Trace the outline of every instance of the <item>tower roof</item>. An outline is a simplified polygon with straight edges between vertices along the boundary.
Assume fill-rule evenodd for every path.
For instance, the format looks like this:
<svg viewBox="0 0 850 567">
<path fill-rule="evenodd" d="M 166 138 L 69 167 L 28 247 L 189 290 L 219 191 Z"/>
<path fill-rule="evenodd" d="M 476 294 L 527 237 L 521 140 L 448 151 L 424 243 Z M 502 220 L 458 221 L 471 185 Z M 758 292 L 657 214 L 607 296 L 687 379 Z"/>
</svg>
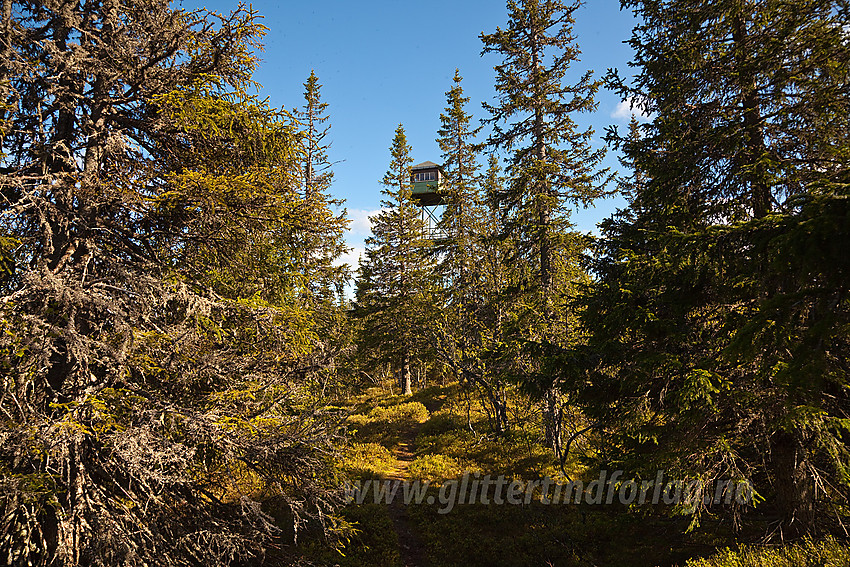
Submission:
<svg viewBox="0 0 850 567">
<path fill-rule="evenodd" d="M 426 161 L 419 164 L 415 165 L 411 167 L 411 170 L 426 169 L 437 168 L 441 167 L 439 165 L 433 162 L 429 161 Z"/>
</svg>

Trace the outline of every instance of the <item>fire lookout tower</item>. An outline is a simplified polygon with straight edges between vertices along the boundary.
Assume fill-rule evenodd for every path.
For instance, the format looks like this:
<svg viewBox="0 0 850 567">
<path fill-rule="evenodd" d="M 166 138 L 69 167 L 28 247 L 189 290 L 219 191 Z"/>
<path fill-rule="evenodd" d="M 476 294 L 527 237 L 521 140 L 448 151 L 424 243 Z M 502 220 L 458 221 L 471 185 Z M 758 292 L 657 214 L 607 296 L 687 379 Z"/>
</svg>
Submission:
<svg viewBox="0 0 850 567">
<path fill-rule="evenodd" d="M 442 239 L 446 236 L 440 228 L 439 223 L 445 203 L 445 195 L 440 189 L 441 183 L 444 179 L 444 174 L 439 166 L 431 161 L 427 161 L 411 167 L 412 197 L 414 203 L 421 209 L 421 217 L 424 227 L 424 236 L 432 240 Z"/>
</svg>

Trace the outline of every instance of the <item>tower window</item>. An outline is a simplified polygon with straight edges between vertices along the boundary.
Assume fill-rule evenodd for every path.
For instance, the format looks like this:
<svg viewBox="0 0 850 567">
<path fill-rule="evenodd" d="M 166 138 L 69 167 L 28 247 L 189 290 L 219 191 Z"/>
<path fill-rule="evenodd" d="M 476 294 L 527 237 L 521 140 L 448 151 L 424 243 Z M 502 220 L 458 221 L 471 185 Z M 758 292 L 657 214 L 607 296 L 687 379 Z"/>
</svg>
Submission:
<svg viewBox="0 0 850 567">
<path fill-rule="evenodd" d="M 425 172 L 418 172 L 414 174 L 414 182 L 433 181 L 437 178 L 434 171 L 427 171 Z"/>
</svg>

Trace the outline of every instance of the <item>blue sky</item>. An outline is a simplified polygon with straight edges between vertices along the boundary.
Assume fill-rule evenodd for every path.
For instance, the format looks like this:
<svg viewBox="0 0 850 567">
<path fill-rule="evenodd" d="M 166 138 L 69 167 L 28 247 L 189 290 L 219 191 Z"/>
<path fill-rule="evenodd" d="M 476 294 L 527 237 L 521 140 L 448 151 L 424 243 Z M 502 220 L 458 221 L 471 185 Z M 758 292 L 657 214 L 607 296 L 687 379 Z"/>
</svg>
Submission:
<svg viewBox="0 0 850 567">
<path fill-rule="evenodd" d="M 428 160 L 440 162 L 440 153 L 435 139 L 446 96 L 456 67 L 463 74 L 465 94 L 471 98 L 468 108 L 476 120 L 485 117 L 480 102 L 493 100 L 494 65 L 500 62 L 497 55 L 480 56 L 482 46 L 478 36 L 506 25 L 507 13 L 504 1 L 440 0 L 425 2 L 314 0 L 310 2 L 259 2 L 252 5 L 263 17 L 262 23 L 269 28 L 255 79 L 263 85 L 260 94 L 277 107 L 294 108 L 303 103 L 303 83 L 313 68 L 322 84 L 322 99 L 329 104 L 332 145 L 329 156 L 336 162 L 333 195 L 345 198 L 352 224 L 347 240 L 355 249 L 349 257 L 354 266 L 369 230 L 367 216 L 379 208 L 381 178 L 389 165 L 389 147 L 397 124 L 404 124 L 416 163 Z M 612 66 L 627 74 L 632 49 L 624 43 L 630 36 L 634 21 L 630 12 L 619 11 L 619 0 L 592 0 L 577 12 L 575 30 L 582 52 L 581 61 L 575 64 L 573 81 L 589 68 L 601 75 Z M 607 125 L 628 123 L 628 113 L 617 107 L 622 102 L 615 94 L 603 90 L 598 97 L 599 111 L 579 118 L 579 124 L 592 125 L 599 137 Z M 591 230 L 623 201 L 610 198 L 591 209 L 576 212 L 573 217 L 580 230 Z M 186 9 L 205 8 L 222 12 L 233 10 L 236 2 L 185 0 L 177 4 Z M 606 164 L 616 169 L 619 164 L 610 152 Z"/>
</svg>

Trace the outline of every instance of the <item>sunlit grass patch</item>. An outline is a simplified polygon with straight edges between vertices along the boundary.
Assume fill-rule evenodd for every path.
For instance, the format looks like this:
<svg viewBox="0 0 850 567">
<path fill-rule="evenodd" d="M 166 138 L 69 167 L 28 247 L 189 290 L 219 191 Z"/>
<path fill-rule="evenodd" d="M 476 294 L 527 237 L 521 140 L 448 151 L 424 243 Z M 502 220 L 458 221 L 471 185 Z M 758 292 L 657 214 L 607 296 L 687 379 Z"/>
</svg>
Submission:
<svg viewBox="0 0 850 567">
<path fill-rule="evenodd" d="M 850 547 L 831 538 L 820 541 L 813 541 L 809 540 L 798 544 L 790 544 L 779 548 L 749 547 L 744 546 L 739 550 L 726 549 L 709 558 L 688 560 L 686 567 L 841 567 L 850 565 Z"/>
<path fill-rule="evenodd" d="M 384 478 L 392 474 L 396 468 L 396 459 L 386 447 L 376 443 L 355 443 L 345 450 L 342 458 L 337 466 L 351 478 Z"/>
<path fill-rule="evenodd" d="M 429 414 L 424 405 L 418 402 L 406 402 L 393 405 L 374 407 L 365 414 L 355 414 L 348 417 L 349 429 L 358 441 L 378 443 L 390 447 L 395 446 L 399 442 L 401 435 L 429 418 Z"/>
<path fill-rule="evenodd" d="M 427 481 L 438 481 L 460 477 L 466 471 L 471 470 L 471 467 L 467 466 L 461 461 L 452 457 L 440 454 L 428 454 L 417 457 L 409 466 L 409 472 L 412 479 Z"/>
<path fill-rule="evenodd" d="M 465 424 L 447 417 L 437 417 L 435 423 L 427 422 L 422 426 L 421 432 L 416 441 L 417 453 L 421 455 L 434 454 L 441 454 L 469 464 L 475 468 L 489 473 L 502 474 L 524 478 L 537 478 L 543 475 L 555 475 L 555 468 L 552 453 L 523 432 L 515 432 L 502 436 L 495 437 L 478 433 L 465 429 Z M 455 428 L 449 428 L 453 423 Z"/>
<path fill-rule="evenodd" d="M 425 406 L 419 402 L 407 402 L 389 406 L 379 406 L 372 409 L 367 416 L 370 421 L 374 422 L 378 421 L 402 425 L 408 425 L 425 422 L 429 417 L 429 413 Z"/>
</svg>

